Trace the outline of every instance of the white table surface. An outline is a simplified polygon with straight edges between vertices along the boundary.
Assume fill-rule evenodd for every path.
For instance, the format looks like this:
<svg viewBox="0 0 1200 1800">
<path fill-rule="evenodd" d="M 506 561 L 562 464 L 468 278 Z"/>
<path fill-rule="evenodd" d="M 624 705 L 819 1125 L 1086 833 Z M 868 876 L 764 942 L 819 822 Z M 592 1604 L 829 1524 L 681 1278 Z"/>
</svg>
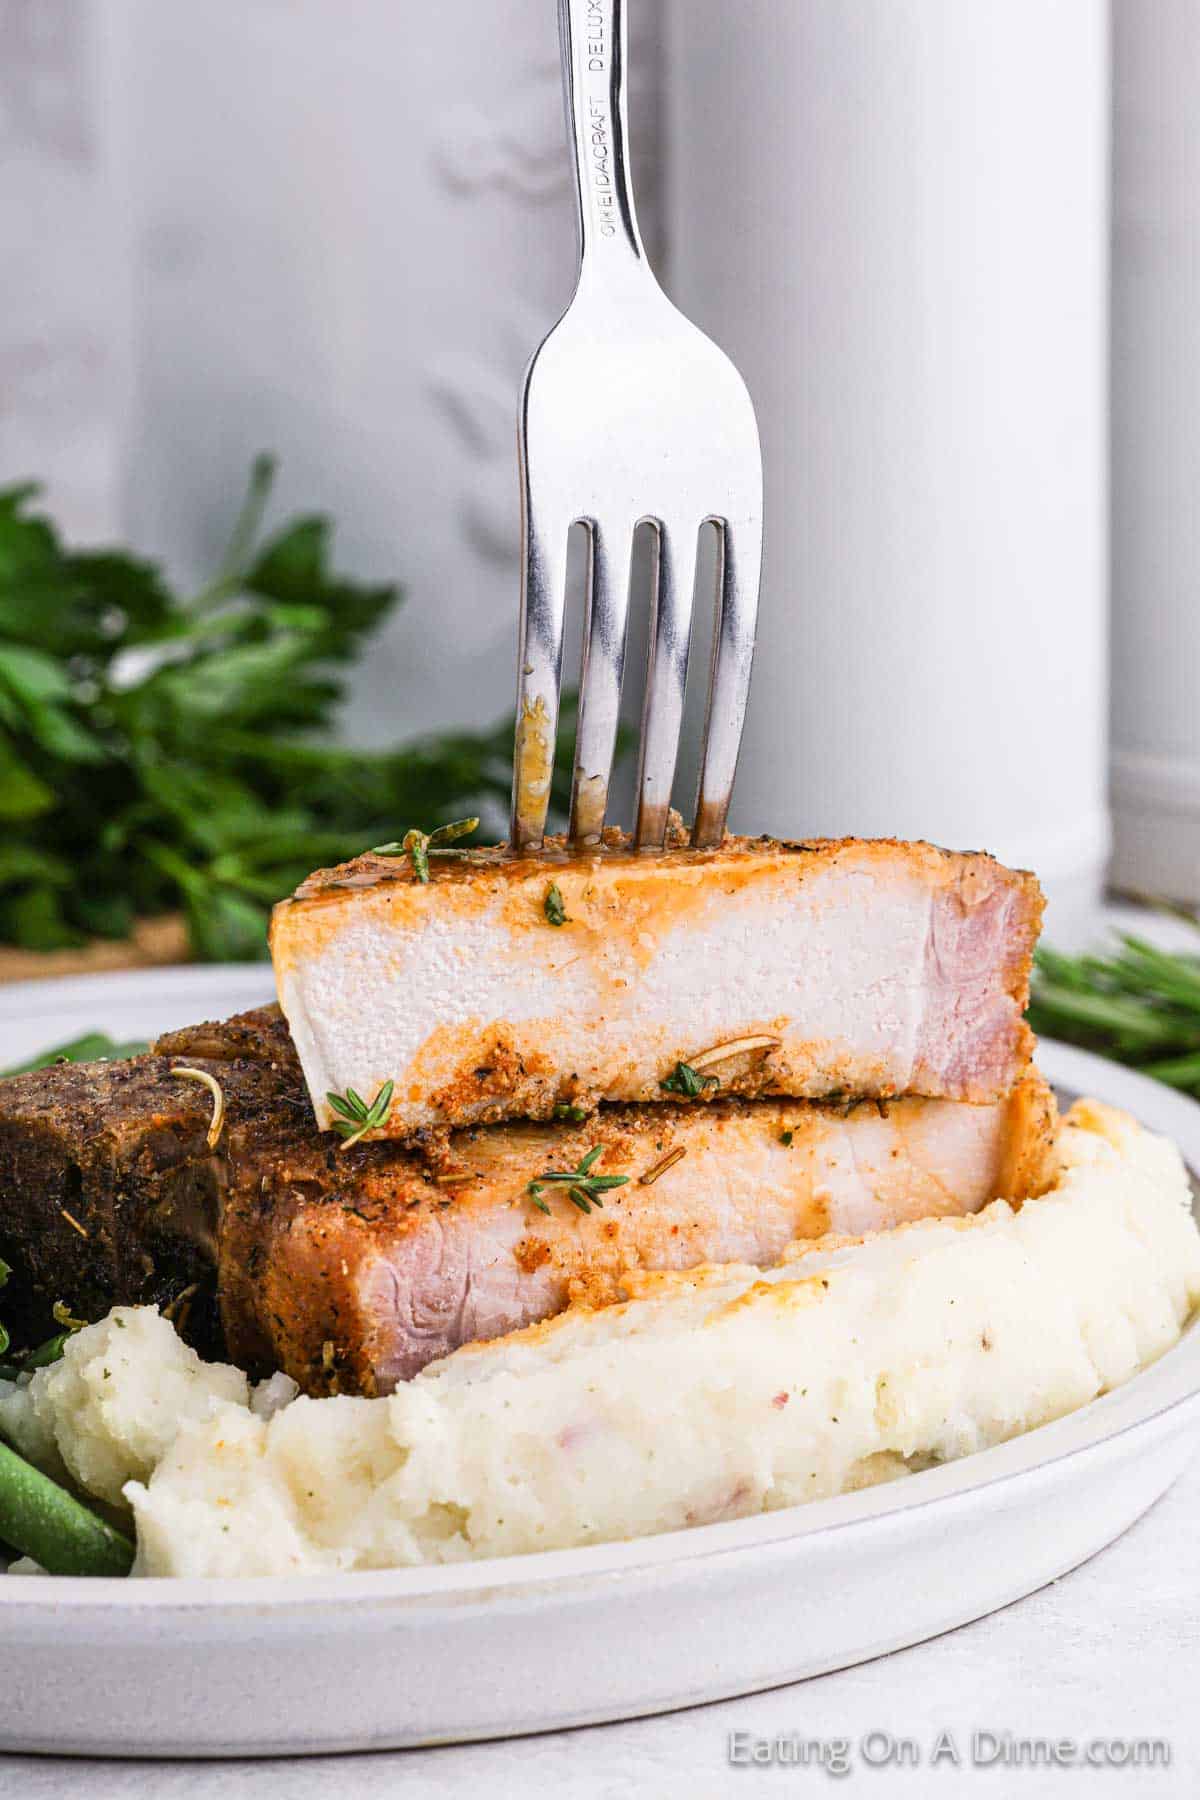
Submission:
<svg viewBox="0 0 1200 1800">
<path fill-rule="evenodd" d="M 989 1794 L 1013 1800 L 1075 1794 L 1098 1779 L 1113 1798 L 1200 1794 L 1200 1462 L 1194 1462 L 1179 1483 L 1118 1542 L 1078 1570 L 1002 1612 L 918 1647 L 839 1673 L 756 1696 L 654 1719 L 511 1741 L 422 1751 L 319 1759 L 156 1764 L 17 1757 L 0 1760 L 2 1800 L 130 1800 L 153 1794 L 154 1800 L 386 1800 L 391 1795 L 526 1800 L 533 1796 L 668 1800 L 817 1789 L 927 1800 L 928 1795 Z M 1167 1738 L 1172 1749 L 1169 1768 L 1084 1770 L 971 1766 L 970 1743 L 975 1730 L 1057 1740 Z M 852 1767 L 839 1781 L 815 1767 L 731 1768 L 726 1747 L 733 1731 L 816 1740 L 850 1739 Z M 918 1768 L 872 1767 L 862 1761 L 861 1740 L 872 1731 L 915 1740 L 922 1759 Z M 941 1730 L 952 1732 L 964 1761 L 929 1767 L 929 1751 Z M 536 1648 L 521 1647 L 536 1682 Z"/>
</svg>

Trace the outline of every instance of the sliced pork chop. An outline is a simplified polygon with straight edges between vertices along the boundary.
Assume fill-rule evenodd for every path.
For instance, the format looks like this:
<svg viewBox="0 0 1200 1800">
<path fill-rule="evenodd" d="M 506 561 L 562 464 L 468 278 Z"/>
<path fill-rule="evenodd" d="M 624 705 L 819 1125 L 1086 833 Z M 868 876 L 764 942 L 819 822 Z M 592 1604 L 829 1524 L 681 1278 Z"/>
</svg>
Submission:
<svg viewBox="0 0 1200 1800">
<path fill-rule="evenodd" d="M 1006 1094 L 1028 1065 L 1034 1041 L 1022 1017 L 1043 902 L 1036 880 L 980 854 L 953 854 L 922 843 L 846 840 L 798 844 L 731 838 L 718 850 L 637 854 L 610 832 L 604 845 L 581 854 L 554 839 L 540 856 L 515 857 L 505 848 L 431 860 L 428 883 L 419 881 L 408 857 L 369 856 L 312 877 L 274 912 L 271 942 L 279 995 L 322 1128 L 334 1121 L 327 1095 L 353 1089 L 368 1101 L 394 1083 L 384 1134 L 402 1137 L 424 1128 L 554 1114 L 555 1107 L 768 1094 L 817 1098 L 834 1093 L 885 1097 L 902 1093 L 985 1102 Z M 675 1072 L 678 1062 L 699 1072 L 703 1087 Z"/>
<path fill-rule="evenodd" d="M 883 1229 L 914 1218 L 973 1212 L 995 1196 L 1040 1192 L 1054 1125 L 1054 1101 L 1039 1077 L 1030 1075 L 1003 1101 L 978 1106 L 916 1099 L 838 1106 L 799 1102 L 726 1101 L 701 1109 L 607 1109 L 579 1127 L 515 1124 L 456 1133 L 441 1158 L 427 1165 L 389 1145 L 366 1145 L 343 1156 L 317 1135 L 285 1145 L 259 1141 L 230 1190 L 221 1236 L 222 1310 L 229 1349 L 235 1359 L 256 1368 L 282 1367 L 309 1392 L 381 1393 L 466 1341 L 490 1338 L 552 1315 L 574 1300 L 597 1304 L 619 1297 L 630 1270 L 688 1269 L 706 1262 L 771 1263 L 794 1239 Z M 547 1172 L 574 1170 L 597 1144 L 604 1148 L 591 1172 L 630 1177 L 585 1215 L 561 1184 L 545 1184 L 536 1207 L 528 1183 Z"/>
<path fill-rule="evenodd" d="M 286 1078 L 267 1061 L 189 1062 L 219 1078 L 226 1101 L 226 1128 L 215 1149 L 207 1141 L 215 1103 L 207 1087 L 172 1073 L 177 1058 L 151 1055 L 120 1061 L 56 1065 L 0 1081 L 0 1259 L 12 1266 L 13 1278 L 2 1292 L 2 1313 L 17 1342 L 33 1342 L 55 1329 L 50 1308 L 59 1300 L 84 1319 L 99 1318 L 114 1302 L 170 1304 L 186 1294 L 193 1339 L 211 1348 L 219 1343 L 213 1303 L 219 1228 L 231 1145 L 240 1148 L 283 1121 L 300 1121 L 310 1135 L 313 1121 L 297 1068 Z"/>
<path fill-rule="evenodd" d="M 151 1046 L 155 1053 L 176 1058 L 228 1061 L 245 1060 L 267 1064 L 294 1086 L 300 1082 L 299 1062 L 285 1021 L 277 1005 L 265 1005 L 221 1021 L 208 1021 L 183 1027 L 159 1036 Z"/>
<path fill-rule="evenodd" d="M 1006 1101 L 977 1106 L 914 1099 L 846 1104 L 726 1100 L 705 1108 L 611 1108 L 578 1125 L 507 1124 L 434 1137 L 420 1152 L 385 1141 L 346 1149 L 317 1130 L 298 1069 L 285 1055 L 201 1058 L 188 1043 L 245 1048 L 257 1027 L 244 1019 L 175 1038 L 188 1063 L 218 1080 L 226 1112 L 218 1145 L 207 1144 L 214 1099 L 205 1087 L 175 1074 L 175 1055 L 47 1068 L 0 1083 L 0 1256 L 15 1272 L 3 1295 L 3 1316 L 21 1343 L 49 1335 L 51 1302 L 63 1299 L 75 1315 L 96 1319 L 115 1303 L 177 1303 L 192 1341 L 264 1373 L 282 1366 L 309 1391 L 381 1392 L 464 1341 L 495 1335 L 555 1313 L 572 1300 L 613 1298 L 629 1270 L 685 1269 L 710 1260 L 768 1263 L 794 1238 L 880 1229 L 914 1217 L 971 1212 L 995 1195 L 1035 1193 L 1053 1128 L 1053 1101 L 1038 1077 L 1028 1076 Z M 604 1147 L 592 1173 L 630 1177 L 585 1215 L 559 1183 L 543 1186 L 539 1211 L 528 1183 L 547 1172 L 574 1170 L 596 1145 Z M 218 1291 L 221 1334 L 211 1302 Z"/>
</svg>

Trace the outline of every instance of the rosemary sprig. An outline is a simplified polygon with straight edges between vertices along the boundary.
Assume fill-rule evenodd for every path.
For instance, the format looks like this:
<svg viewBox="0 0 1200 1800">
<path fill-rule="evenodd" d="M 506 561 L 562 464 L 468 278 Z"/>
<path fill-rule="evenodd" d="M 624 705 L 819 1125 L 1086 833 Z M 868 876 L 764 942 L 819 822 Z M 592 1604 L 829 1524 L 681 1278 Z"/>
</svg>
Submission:
<svg viewBox="0 0 1200 1800">
<path fill-rule="evenodd" d="M 1200 1098 L 1200 952 L 1169 952 L 1133 934 L 1122 934 L 1112 955 L 1067 956 L 1050 949 L 1038 950 L 1029 1019 L 1035 1030 L 1095 1049 Z"/>
<path fill-rule="evenodd" d="M 479 828 L 479 817 L 473 817 L 438 827 L 429 834 L 414 828 L 407 831 L 401 840 L 375 846 L 372 853 L 387 856 L 406 855 L 410 858 L 416 879 L 424 885 L 430 881 L 429 856 L 466 856 L 467 850 L 449 848 L 455 840 L 469 835 Z"/>
<path fill-rule="evenodd" d="M 663 1090 L 689 1099 L 699 1097 L 707 1087 L 719 1088 L 720 1082 L 715 1076 L 701 1074 L 692 1066 L 682 1061 L 677 1061 L 675 1068 L 669 1076 L 661 1080 L 660 1085 Z"/>
<path fill-rule="evenodd" d="M 546 892 L 543 904 L 543 910 L 548 923 L 552 926 L 559 927 L 569 922 L 562 894 L 556 883 L 551 883 Z"/>
<path fill-rule="evenodd" d="M 344 1096 L 331 1092 L 325 1095 L 332 1110 L 340 1116 L 332 1121 L 332 1128 L 343 1136 L 341 1150 L 347 1150 L 358 1142 L 366 1133 L 383 1125 L 387 1120 L 394 1090 L 394 1082 L 390 1080 L 382 1085 L 369 1106 L 353 1088 L 348 1088 Z"/>
<path fill-rule="evenodd" d="M 548 1171 L 530 1181 L 527 1188 L 528 1197 L 539 1210 L 548 1215 L 550 1210 L 541 1197 L 544 1184 L 566 1184 L 568 1197 L 581 1212 L 589 1215 L 594 1206 L 603 1208 L 602 1193 L 627 1184 L 630 1178 L 626 1175 L 592 1175 L 592 1170 L 604 1151 L 604 1145 L 598 1144 L 584 1155 L 575 1169 L 570 1171 Z"/>
</svg>

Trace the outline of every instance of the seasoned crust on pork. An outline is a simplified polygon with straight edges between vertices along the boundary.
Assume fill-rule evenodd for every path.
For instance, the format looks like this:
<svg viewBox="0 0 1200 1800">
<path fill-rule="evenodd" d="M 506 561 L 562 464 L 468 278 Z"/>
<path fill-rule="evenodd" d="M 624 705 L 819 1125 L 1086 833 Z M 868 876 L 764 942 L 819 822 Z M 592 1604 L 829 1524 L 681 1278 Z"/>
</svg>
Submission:
<svg viewBox="0 0 1200 1800">
<path fill-rule="evenodd" d="M 222 1310 L 231 1351 L 237 1360 L 285 1368 L 308 1392 L 384 1392 L 464 1342 L 498 1336 L 576 1303 L 601 1304 L 619 1297 L 631 1273 L 734 1261 L 768 1265 L 795 1239 L 878 1230 L 917 1218 L 969 1214 L 996 1196 L 1040 1193 L 1048 1177 L 1055 1118 L 1053 1096 L 1033 1074 L 1004 1101 L 981 1107 L 919 1099 L 843 1104 L 730 1100 L 702 1109 L 613 1108 L 573 1127 L 525 1123 L 454 1133 L 443 1151 L 418 1159 L 387 1144 L 362 1145 L 344 1156 L 316 1134 L 271 1151 L 263 1177 L 231 1186 L 222 1239 Z M 560 1183 L 541 1186 L 535 1206 L 528 1184 L 548 1171 L 573 1169 L 598 1144 L 604 1147 L 596 1170 L 630 1177 L 585 1215 Z"/>
<path fill-rule="evenodd" d="M 1041 1080 L 1030 1076 L 1007 1100 L 980 1107 L 914 1099 L 885 1102 L 720 1101 L 705 1108 L 613 1108 L 579 1124 L 519 1124 L 431 1136 L 419 1151 L 384 1142 L 344 1149 L 332 1134 L 318 1132 L 296 1066 L 285 1058 L 202 1058 L 189 1051 L 186 1061 L 213 1074 L 226 1098 L 225 1128 L 215 1150 L 206 1143 L 213 1105 L 207 1089 L 172 1074 L 175 1056 L 56 1067 L 0 1083 L 0 1254 L 16 1271 L 4 1295 L 4 1316 L 21 1342 L 49 1333 L 51 1303 L 63 1298 L 77 1315 L 95 1319 L 116 1302 L 186 1302 L 188 1335 L 210 1351 L 221 1345 L 209 1298 L 217 1286 L 226 1351 L 257 1374 L 282 1366 L 309 1391 L 380 1392 L 465 1340 L 497 1335 L 578 1302 L 612 1298 L 630 1272 L 733 1260 L 768 1262 L 796 1236 L 874 1229 L 913 1217 L 971 1211 L 996 1194 L 1035 1192 L 1053 1122 L 1053 1103 Z M 548 1215 L 533 1204 L 528 1182 L 549 1171 L 572 1169 L 599 1142 L 602 1170 L 631 1177 L 585 1215 L 557 1183 L 542 1190 Z M 245 1046 L 244 1021 L 230 1040 Z"/>
<path fill-rule="evenodd" d="M 206 1143 L 214 1103 L 206 1088 L 170 1073 L 176 1058 L 151 1055 L 123 1061 L 55 1065 L 0 1082 L 0 1257 L 14 1268 L 15 1278 L 4 1291 L 4 1318 L 17 1340 L 31 1341 L 53 1328 L 50 1307 L 62 1299 L 76 1316 L 98 1317 L 114 1302 L 169 1304 L 194 1283 L 201 1287 L 190 1312 L 198 1335 L 214 1342 L 212 1296 L 230 1141 L 251 1141 L 264 1121 L 305 1118 L 311 1130 L 311 1112 L 294 1067 L 287 1081 L 261 1062 L 195 1063 L 219 1078 L 227 1101 L 227 1133 L 214 1151 Z"/>
<path fill-rule="evenodd" d="M 602 1103 L 693 1103 L 731 1094 L 821 1098 L 834 1092 L 885 1097 L 902 1093 L 986 1102 L 1007 1093 L 1028 1066 L 1034 1041 L 1022 1017 L 1043 901 L 1035 878 L 979 853 L 955 854 L 924 843 L 849 840 L 790 843 L 731 837 L 717 850 L 638 854 L 616 833 L 583 852 L 553 838 L 538 856 L 515 856 L 506 846 L 431 862 L 429 883 L 417 882 L 408 858 L 370 855 L 312 877 L 273 913 L 272 946 L 278 989 L 320 1123 L 331 1123 L 327 1092 L 375 1095 L 389 1080 L 395 1085 L 384 1136 L 519 1117 L 548 1118 L 563 1104 L 590 1111 Z M 694 1092 L 666 1085 L 679 1061 L 717 1076 Z M 555 927 L 545 912 L 551 882 L 560 893 L 567 921 Z M 732 1042 L 746 1046 L 712 1065 L 703 1060 Z"/>
</svg>

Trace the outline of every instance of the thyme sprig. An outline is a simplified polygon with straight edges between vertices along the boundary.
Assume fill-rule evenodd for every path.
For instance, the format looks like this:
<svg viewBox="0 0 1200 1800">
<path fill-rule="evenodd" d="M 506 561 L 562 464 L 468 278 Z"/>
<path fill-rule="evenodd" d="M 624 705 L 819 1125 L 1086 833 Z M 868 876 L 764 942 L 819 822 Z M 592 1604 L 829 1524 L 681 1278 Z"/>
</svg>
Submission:
<svg viewBox="0 0 1200 1800">
<path fill-rule="evenodd" d="M 707 1087 L 720 1088 L 718 1077 L 701 1074 L 692 1066 L 682 1061 L 677 1062 L 672 1073 L 660 1082 L 662 1089 L 689 1099 L 699 1097 Z"/>
<path fill-rule="evenodd" d="M 568 1197 L 581 1212 L 589 1215 L 594 1207 L 603 1207 L 602 1193 L 627 1184 L 630 1178 L 626 1175 L 594 1175 L 590 1173 L 604 1152 L 605 1145 L 597 1144 L 584 1155 L 575 1169 L 570 1171 L 547 1171 L 529 1182 L 527 1189 L 528 1197 L 539 1210 L 549 1216 L 550 1209 L 541 1197 L 543 1186 L 547 1184 L 566 1184 Z"/>
<path fill-rule="evenodd" d="M 431 855 L 449 857 L 464 856 L 468 854 L 467 850 L 451 848 L 454 840 L 467 836 L 477 830 L 480 822 L 478 817 L 472 817 L 441 826 L 429 833 L 413 828 L 407 831 L 402 839 L 373 847 L 373 854 L 388 856 L 406 855 L 410 858 L 416 879 L 424 885 L 430 881 L 429 859 Z"/>
<path fill-rule="evenodd" d="M 382 1085 L 369 1105 L 352 1087 L 348 1087 L 344 1096 L 328 1091 L 326 1098 L 331 1109 L 340 1116 L 332 1120 L 332 1128 L 343 1136 L 341 1150 L 346 1150 L 356 1144 L 370 1131 L 381 1127 L 387 1120 L 394 1090 L 394 1082 L 389 1080 Z"/>
</svg>

